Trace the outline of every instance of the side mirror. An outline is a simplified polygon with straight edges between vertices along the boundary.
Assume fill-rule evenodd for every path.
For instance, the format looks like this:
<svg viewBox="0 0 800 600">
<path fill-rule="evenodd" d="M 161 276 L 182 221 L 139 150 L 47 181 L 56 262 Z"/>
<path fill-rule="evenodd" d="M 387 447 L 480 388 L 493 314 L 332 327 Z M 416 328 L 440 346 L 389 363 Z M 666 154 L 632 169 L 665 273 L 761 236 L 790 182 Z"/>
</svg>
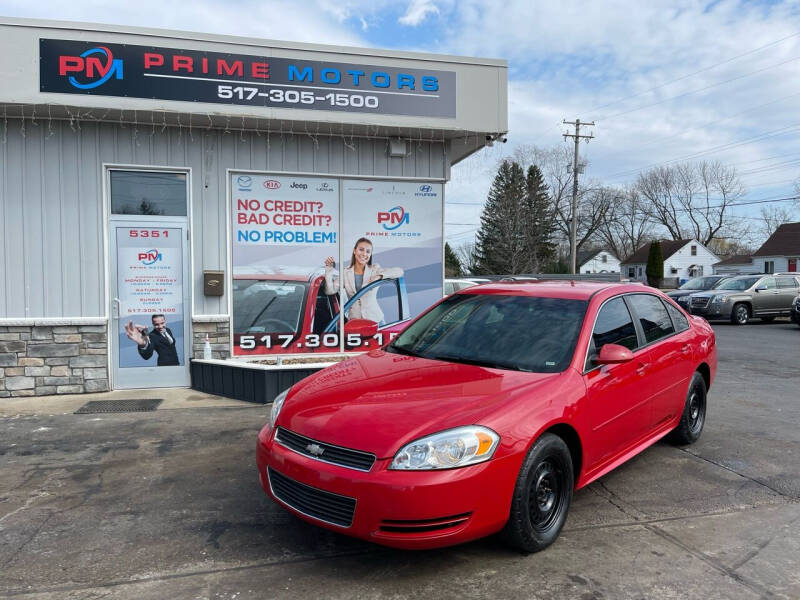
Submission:
<svg viewBox="0 0 800 600">
<path fill-rule="evenodd" d="M 603 365 L 610 364 L 617 364 L 630 361 L 634 358 L 631 350 L 622 346 L 615 344 L 606 344 L 601 347 L 599 354 L 594 360 L 595 363 Z"/>
<path fill-rule="evenodd" d="M 352 334 L 357 335 L 363 338 L 373 337 L 378 332 L 378 323 L 374 321 L 366 319 L 350 319 L 345 325 L 345 335 Z"/>
</svg>

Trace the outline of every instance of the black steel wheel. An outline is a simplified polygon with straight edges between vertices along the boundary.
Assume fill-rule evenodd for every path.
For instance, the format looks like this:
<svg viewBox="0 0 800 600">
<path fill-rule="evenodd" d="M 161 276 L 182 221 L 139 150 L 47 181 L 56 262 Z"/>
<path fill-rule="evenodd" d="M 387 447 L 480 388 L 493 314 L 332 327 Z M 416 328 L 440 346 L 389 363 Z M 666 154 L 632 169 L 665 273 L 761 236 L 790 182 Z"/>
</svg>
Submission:
<svg viewBox="0 0 800 600">
<path fill-rule="evenodd" d="M 514 491 L 508 522 L 501 534 L 510 545 L 525 552 L 536 552 L 544 549 L 556 540 L 565 522 L 572 496 L 574 481 L 572 459 L 568 448 L 563 440 L 554 434 L 546 433 L 534 443 L 523 462 Z"/>
<path fill-rule="evenodd" d="M 690 383 L 683 412 L 678 426 L 670 433 L 670 441 L 680 445 L 686 445 L 694 443 L 700 437 L 705 423 L 707 391 L 705 381 L 699 372 L 695 372 Z"/>
<path fill-rule="evenodd" d="M 731 320 L 734 324 L 741 325 L 746 325 L 750 318 L 750 310 L 746 303 L 738 303 L 733 306 L 731 314 Z"/>
</svg>

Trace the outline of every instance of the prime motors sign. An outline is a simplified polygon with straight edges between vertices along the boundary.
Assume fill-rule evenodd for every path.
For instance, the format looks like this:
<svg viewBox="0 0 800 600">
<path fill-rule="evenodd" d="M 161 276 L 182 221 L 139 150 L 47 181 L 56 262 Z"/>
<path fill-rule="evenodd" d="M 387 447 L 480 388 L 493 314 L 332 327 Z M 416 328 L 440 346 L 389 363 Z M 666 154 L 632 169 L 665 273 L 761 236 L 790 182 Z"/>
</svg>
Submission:
<svg viewBox="0 0 800 600">
<path fill-rule="evenodd" d="M 280 108 L 451 118 L 456 118 L 456 73 L 450 72 L 347 63 L 300 60 L 285 58 L 67 40 L 40 39 L 40 92 L 143 98 Z"/>
</svg>

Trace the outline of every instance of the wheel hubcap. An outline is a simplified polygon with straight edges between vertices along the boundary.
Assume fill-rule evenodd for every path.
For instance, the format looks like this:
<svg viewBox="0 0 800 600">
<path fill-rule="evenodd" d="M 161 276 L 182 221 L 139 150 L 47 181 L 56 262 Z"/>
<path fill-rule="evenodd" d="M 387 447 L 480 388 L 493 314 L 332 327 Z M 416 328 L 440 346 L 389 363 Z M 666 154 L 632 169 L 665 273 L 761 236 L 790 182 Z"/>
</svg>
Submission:
<svg viewBox="0 0 800 600">
<path fill-rule="evenodd" d="M 700 426 L 702 422 L 703 414 L 702 398 L 700 393 L 693 391 L 689 400 L 689 425 L 692 431 L 696 431 Z"/>
<path fill-rule="evenodd" d="M 746 321 L 748 317 L 748 312 L 746 308 L 747 307 L 739 307 L 737 310 L 737 317 L 739 322 L 746 322 Z"/>
<path fill-rule="evenodd" d="M 558 515 L 562 491 L 560 472 L 551 460 L 544 460 L 537 468 L 532 478 L 529 499 L 531 521 L 534 527 L 541 530 L 549 527 Z"/>
</svg>

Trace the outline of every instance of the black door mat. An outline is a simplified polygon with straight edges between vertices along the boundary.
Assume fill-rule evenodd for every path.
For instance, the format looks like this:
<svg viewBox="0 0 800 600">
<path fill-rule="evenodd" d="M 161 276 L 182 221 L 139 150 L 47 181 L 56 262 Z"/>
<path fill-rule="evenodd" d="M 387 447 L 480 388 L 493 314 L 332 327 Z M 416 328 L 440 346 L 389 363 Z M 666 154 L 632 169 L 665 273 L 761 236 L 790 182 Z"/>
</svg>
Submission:
<svg viewBox="0 0 800 600">
<path fill-rule="evenodd" d="M 145 412 L 154 411 L 164 399 L 121 399 L 119 400 L 112 400 L 92 401 L 88 402 L 76 411 L 75 414 L 111 413 L 134 412 Z"/>
</svg>

